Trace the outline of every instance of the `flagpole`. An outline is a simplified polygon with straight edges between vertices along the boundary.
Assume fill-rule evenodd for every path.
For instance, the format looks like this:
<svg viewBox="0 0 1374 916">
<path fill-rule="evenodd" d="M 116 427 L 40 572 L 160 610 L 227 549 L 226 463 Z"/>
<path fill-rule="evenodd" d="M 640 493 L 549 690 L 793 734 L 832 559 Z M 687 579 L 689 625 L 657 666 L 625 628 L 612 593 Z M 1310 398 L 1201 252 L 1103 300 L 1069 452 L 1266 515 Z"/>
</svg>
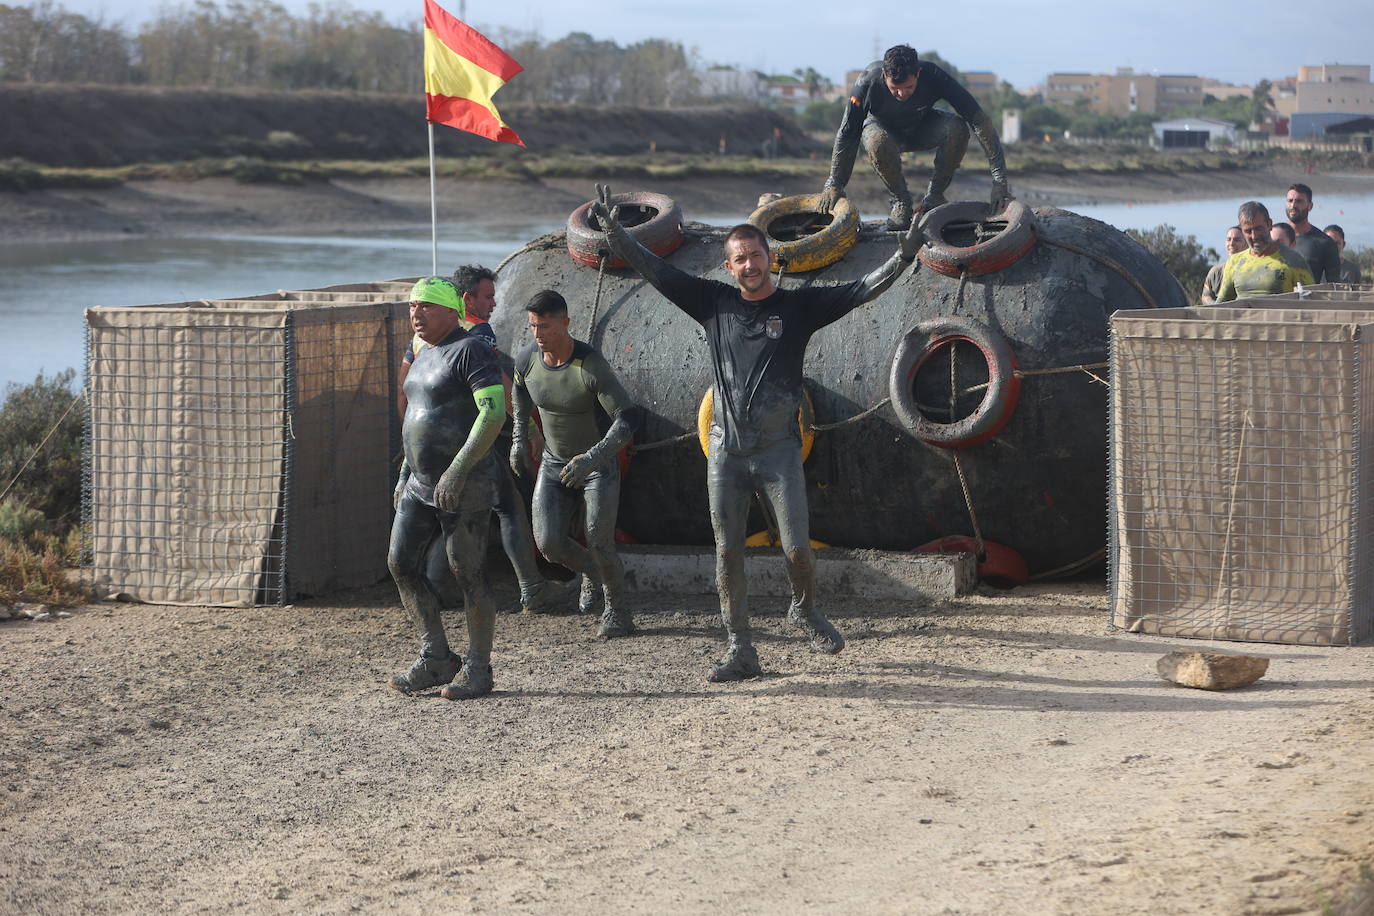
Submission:
<svg viewBox="0 0 1374 916">
<path fill-rule="evenodd" d="M 434 134 L 434 122 L 428 122 L 428 131 L 431 203 L 432 253 L 432 268 L 431 275 L 437 275 L 437 197 Z"/>
</svg>

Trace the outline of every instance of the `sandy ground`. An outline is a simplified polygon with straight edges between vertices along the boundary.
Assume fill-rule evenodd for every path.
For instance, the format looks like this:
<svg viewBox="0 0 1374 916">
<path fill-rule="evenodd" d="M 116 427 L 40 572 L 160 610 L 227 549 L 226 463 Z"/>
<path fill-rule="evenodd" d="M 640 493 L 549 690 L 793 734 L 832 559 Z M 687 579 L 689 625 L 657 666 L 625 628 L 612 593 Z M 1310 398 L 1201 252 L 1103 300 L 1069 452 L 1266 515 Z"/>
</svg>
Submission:
<svg viewBox="0 0 1374 916">
<path fill-rule="evenodd" d="M 1247 647 L 1272 659 L 1268 676 L 1250 689 L 1219 693 L 1173 687 L 1155 675 L 1154 660 L 1172 648 L 1206 644 L 1109 632 L 1102 582 L 1041 585 L 932 603 L 829 601 L 851 644 L 839 657 L 815 657 L 785 624 L 778 601 L 759 608 L 765 677 L 738 685 L 708 685 L 703 676 L 721 647 L 713 596 L 638 596 L 642 635 L 599 643 L 588 618 L 501 616 L 493 697 L 468 703 L 398 696 L 381 685 L 414 651 L 412 631 L 386 584 L 292 607 L 240 610 L 104 604 L 79 609 L 67 620 L 0 623 L 0 911 L 11 913 L 853 912 L 959 914 L 1315 913 L 1356 893 L 1359 865 L 1374 863 L 1374 695 L 1369 648 Z M 515 593 L 506 571 L 497 592 L 509 604 Z"/>
<path fill-rule="evenodd" d="M 251 233 L 273 234 L 371 229 L 429 225 L 429 180 L 416 178 L 322 182 L 299 186 L 245 185 L 226 178 L 190 182 L 142 181 L 111 189 L 16 192 L 0 192 L 0 244 L 15 245 L 46 241 Z M 1067 207 L 1092 203 L 1139 202 L 1230 197 L 1280 197 L 1295 176 L 1264 171 L 1169 175 L 1012 174 L 1012 190 L 1028 204 Z M 439 183 L 440 220 L 493 223 L 564 221 L 570 212 L 594 195 L 592 179 L 446 181 Z M 746 219 L 763 191 L 796 194 L 819 191 L 820 181 L 741 178 L 653 180 L 607 176 L 601 179 L 620 191 L 647 188 L 675 197 L 688 219 Z M 866 220 L 885 217 L 888 205 L 884 191 L 866 166 L 857 170 L 850 191 Z M 1374 191 L 1373 175 L 1299 176 L 1323 193 Z M 950 198 L 984 198 L 991 187 L 983 168 L 965 168 L 958 173 Z M 915 187 L 924 183 L 924 171 L 916 167 L 909 177 Z"/>
</svg>

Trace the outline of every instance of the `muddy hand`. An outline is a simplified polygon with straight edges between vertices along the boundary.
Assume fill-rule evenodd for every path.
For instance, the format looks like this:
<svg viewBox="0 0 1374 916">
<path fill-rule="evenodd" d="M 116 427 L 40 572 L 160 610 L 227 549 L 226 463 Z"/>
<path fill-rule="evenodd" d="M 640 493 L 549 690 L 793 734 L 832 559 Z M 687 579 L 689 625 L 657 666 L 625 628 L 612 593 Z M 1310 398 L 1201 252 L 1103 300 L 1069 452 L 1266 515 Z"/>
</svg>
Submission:
<svg viewBox="0 0 1374 916">
<path fill-rule="evenodd" d="M 560 473 L 560 480 L 565 486 L 574 487 L 581 487 L 593 470 L 592 462 L 585 453 L 570 459 Z"/>
<path fill-rule="evenodd" d="M 523 440 L 514 440 L 509 455 L 509 465 L 513 473 L 518 477 L 524 477 L 528 468 L 528 454 Z"/>
<path fill-rule="evenodd" d="M 1006 183 L 994 181 L 990 198 L 990 202 L 992 213 L 995 214 L 1003 212 L 1014 198 L 1012 196 Z"/>
<path fill-rule="evenodd" d="M 446 471 L 441 477 L 434 491 L 435 504 L 438 509 L 450 513 L 456 513 L 459 507 L 459 498 L 465 484 L 465 474 L 455 474 L 451 471 Z"/>
<path fill-rule="evenodd" d="M 819 193 L 816 205 L 816 211 L 820 213 L 826 214 L 830 213 L 841 198 L 845 197 L 845 191 L 841 188 L 831 186 L 827 186 Z"/>
<path fill-rule="evenodd" d="M 902 259 L 909 263 L 913 261 L 925 240 L 920 218 L 913 217 L 911 225 L 901 236 L 899 242 L 899 248 Z"/>
<path fill-rule="evenodd" d="M 592 203 L 590 212 L 605 232 L 614 227 L 619 227 L 619 206 L 613 204 L 611 191 L 608 185 L 595 184 L 597 200 Z"/>
</svg>

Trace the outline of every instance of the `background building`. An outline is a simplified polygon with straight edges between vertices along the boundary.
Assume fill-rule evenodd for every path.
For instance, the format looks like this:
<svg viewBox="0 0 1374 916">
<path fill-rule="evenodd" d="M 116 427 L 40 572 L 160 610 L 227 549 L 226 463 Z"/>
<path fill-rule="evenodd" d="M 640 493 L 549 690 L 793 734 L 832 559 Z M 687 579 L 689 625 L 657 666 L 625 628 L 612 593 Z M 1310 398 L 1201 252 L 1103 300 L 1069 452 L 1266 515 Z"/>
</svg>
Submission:
<svg viewBox="0 0 1374 916">
<path fill-rule="evenodd" d="M 1374 84 L 1370 81 L 1371 69 L 1369 65 L 1328 64 L 1317 66 L 1301 66 L 1296 77 L 1289 77 L 1275 85 L 1274 102 L 1279 116 L 1288 120 L 1288 134 L 1295 139 L 1324 137 L 1326 128 L 1364 116 L 1374 115 Z"/>
<path fill-rule="evenodd" d="M 1044 95 L 1047 102 L 1071 105 L 1085 99 L 1090 110 L 1096 113 L 1122 116 L 1140 112 L 1152 114 L 1167 114 L 1172 111 L 1201 105 L 1204 99 L 1204 79 L 1190 75 L 1156 75 L 1135 73 L 1131 67 L 1119 68 L 1115 74 L 1052 73 L 1047 76 Z"/>
</svg>

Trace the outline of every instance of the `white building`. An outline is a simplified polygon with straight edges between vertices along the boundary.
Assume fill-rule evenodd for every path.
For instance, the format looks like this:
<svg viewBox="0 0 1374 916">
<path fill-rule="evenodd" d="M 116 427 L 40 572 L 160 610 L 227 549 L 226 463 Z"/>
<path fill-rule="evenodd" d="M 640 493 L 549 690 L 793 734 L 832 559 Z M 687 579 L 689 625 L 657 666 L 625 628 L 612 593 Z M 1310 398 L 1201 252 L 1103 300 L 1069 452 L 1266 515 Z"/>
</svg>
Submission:
<svg viewBox="0 0 1374 916">
<path fill-rule="evenodd" d="M 1203 149 L 1212 147 L 1220 138 L 1227 143 L 1235 143 L 1240 135 L 1238 129 L 1230 122 L 1198 117 L 1187 117 L 1152 123 L 1154 143 L 1157 147 L 1168 149 Z"/>
</svg>

